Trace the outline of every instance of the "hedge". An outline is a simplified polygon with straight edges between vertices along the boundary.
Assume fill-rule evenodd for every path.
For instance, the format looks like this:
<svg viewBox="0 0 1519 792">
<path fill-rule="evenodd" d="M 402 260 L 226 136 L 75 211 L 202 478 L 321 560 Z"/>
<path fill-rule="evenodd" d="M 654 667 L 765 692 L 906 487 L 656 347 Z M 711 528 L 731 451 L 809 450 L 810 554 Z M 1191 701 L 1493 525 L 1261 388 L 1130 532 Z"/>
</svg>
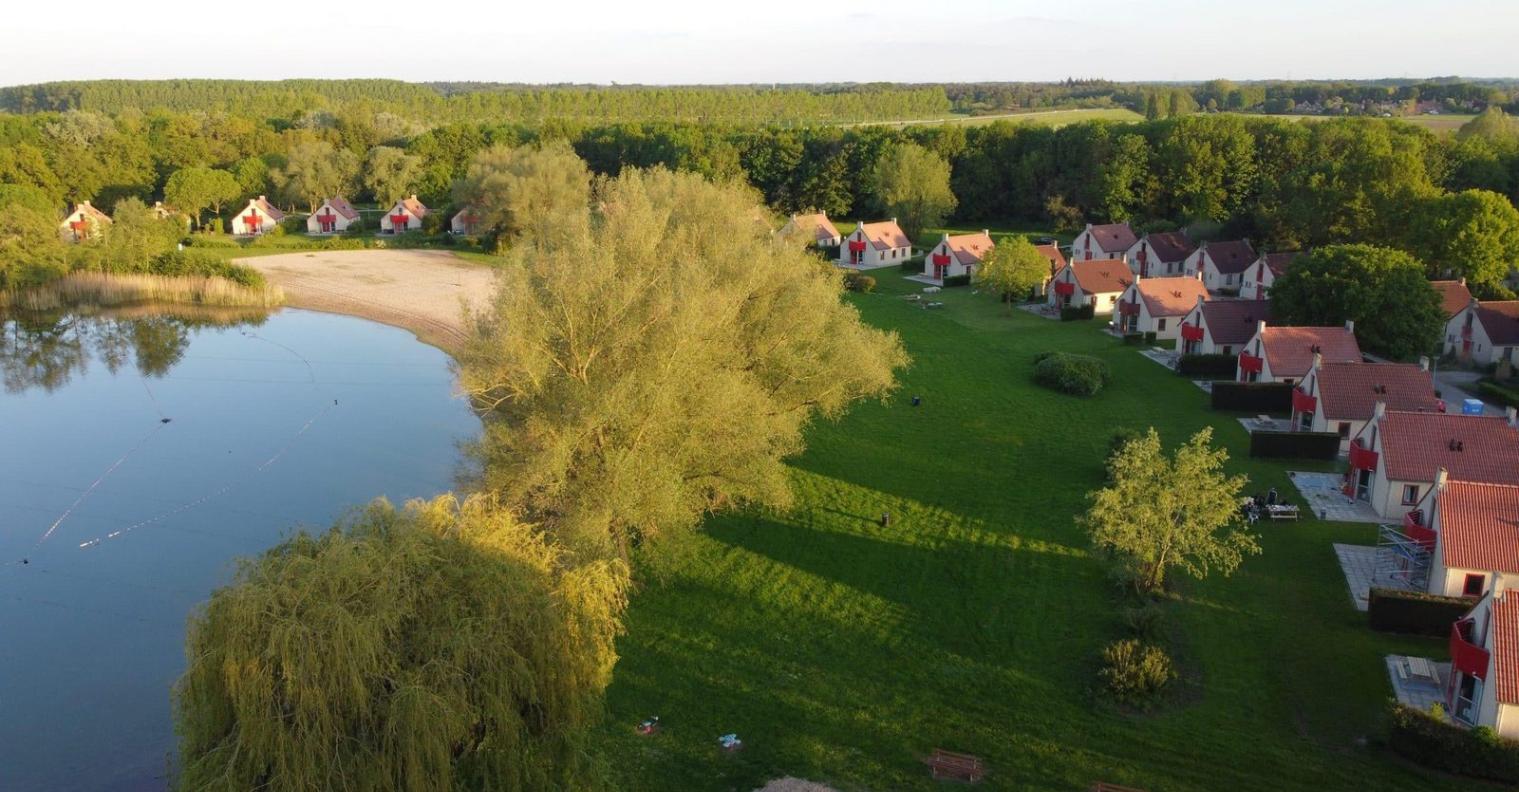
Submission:
<svg viewBox="0 0 1519 792">
<path fill-rule="evenodd" d="M 1519 392 L 1491 381 L 1484 380 L 1477 383 L 1478 394 L 1493 402 L 1506 406 L 1519 406 Z"/>
<path fill-rule="evenodd" d="M 1061 308 L 1060 317 L 1061 321 L 1070 321 L 1089 320 L 1094 318 L 1094 305 L 1090 302 L 1081 306 L 1065 306 Z"/>
<path fill-rule="evenodd" d="M 1446 637 L 1450 634 L 1452 624 L 1464 616 L 1473 607 L 1473 601 L 1467 598 L 1442 596 L 1419 591 L 1373 587 L 1369 594 L 1368 617 L 1372 629 L 1387 632 Z"/>
<path fill-rule="evenodd" d="M 1266 458 L 1336 460 L 1339 453 L 1341 438 L 1337 432 L 1320 432 L 1266 431 L 1255 430 L 1250 433 L 1250 457 Z"/>
<path fill-rule="evenodd" d="M 1177 370 L 1180 375 L 1189 377 L 1222 378 L 1233 379 L 1237 370 L 1237 357 L 1232 354 L 1185 354 L 1179 359 Z"/>
<path fill-rule="evenodd" d="M 1143 334 L 1135 332 L 1123 333 L 1122 340 L 1125 345 L 1138 346 L 1142 344 L 1144 338 Z"/>
<path fill-rule="evenodd" d="M 845 274 L 844 282 L 845 288 L 851 291 L 866 293 L 874 292 L 877 282 L 874 277 L 854 271 L 850 271 Z"/>
<path fill-rule="evenodd" d="M 1143 343 L 1146 345 L 1153 345 L 1157 339 L 1157 333 L 1153 331 L 1147 331 L 1143 333 Z"/>
<path fill-rule="evenodd" d="M 1391 703 L 1389 709 L 1389 745 L 1393 751 L 1410 760 L 1427 767 L 1457 774 L 1509 783 L 1519 783 L 1519 741 L 1497 736 L 1490 728 L 1480 727 L 1468 729 L 1437 719 L 1429 714 L 1401 704 Z"/>
<path fill-rule="evenodd" d="M 925 255 L 917 255 L 903 260 L 899 266 L 901 271 L 911 273 L 922 274 L 924 270 Z"/>
<path fill-rule="evenodd" d="M 971 276 L 967 274 L 961 275 L 949 276 L 942 279 L 942 285 L 945 287 L 951 287 L 968 286 L 971 281 Z"/>
<path fill-rule="evenodd" d="M 1093 396 L 1108 383 L 1111 375 L 1107 364 L 1100 359 L 1090 356 L 1059 352 L 1038 354 L 1035 359 L 1034 378 L 1036 383 L 1068 394 L 1080 396 Z"/>
<path fill-rule="evenodd" d="M 1260 383 L 1214 382 L 1211 388 L 1211 408 L 1215 410 L 1244 411 L 1260 414 L 1287 413 L 1291 412 L 1291 402 L 1294 386 L 1283 383 Z"/>
</svg>

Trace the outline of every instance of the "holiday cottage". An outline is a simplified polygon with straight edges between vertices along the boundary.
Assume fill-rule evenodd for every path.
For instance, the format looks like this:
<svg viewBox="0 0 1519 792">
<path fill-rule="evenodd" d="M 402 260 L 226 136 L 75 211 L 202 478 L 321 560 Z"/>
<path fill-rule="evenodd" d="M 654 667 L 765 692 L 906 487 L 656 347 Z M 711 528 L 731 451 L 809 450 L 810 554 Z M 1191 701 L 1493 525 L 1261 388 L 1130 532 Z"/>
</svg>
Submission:
<svg viewBox="0 0 1519 792">
<path fill-rule="evenodd" d="M 1186 354 L 1211 354 L 1234 355 L 1253 337 L 1260 322 L 1272 320 L 1269 301 L 1209 300 L 1200 295 L 1193 308 L 1183 318 L 1179 330 L 1176 351 Z"/>
<path fill-rule="evenodd" d="M 912 243 L 894 219 L 887 221 L 862 223 L 845 238 L 840 250 L 838 265 L 858 269 L 867 269 L 898 265 L 912 256 Z"/>
<path fill-rule="evenodd" d="M 1123 255 L 1134 273 L 1142 277 L 1158 277 L 1184 274 L 1186 260 L 1197 248 L 1182 231 L 1149 233 L 1140 239 Z"/>
<path fill-rule="evenodd" d="M 1285 272 L 1296 257 L 1301 254 L 1297 252 L 1263 253 L 1246 270 L 1240 289 L 1240 297 L 1248 299 L 1264 300 L 1269 298 L 1269 291 L 1276 278 Z"/>
<path fill-rule="evenodd" d="M 1126 253 L 1137 244 L 1138 239 L 1128 223 L 1098 225 L 1087 224 L 1085 228 L 1073 241 L 1070 259 L 1075 260 L 1124 259 Z"/>
<path fill-rule="evenodd" d="M 1340 450 L 1347 453 L 1350 442 L 1373 416 L 1376 403 L 1381 402 L 1390 410 L 1404 412 L 1439 412 L 1443 406 L 1436 396 L 1427 358 L 1418 365 L 1391 363 L 1324 363 L 1321 355 L 1316 355 L 1314 365 L 1295 388 L 1292 398 L 1292 425 L 1295 431 L 1316 432 L 1337 432 L 1341 439 Z"/>
<path fill-rule="evenodd" d="M 1049 305 L 1056 309 L 1092 305 L 1094 316 L 1111 312 L 1119 296 L 1132 282 L 1132 276 L 1125 264 L 1119 259 L 1073 260 L 1059 270 L 1051 282 L 1047 300 Z"/>
<path fill-rule="evenodd" d="M 1380 517 L 1401 521 L 1407 513 L 1416 509 L 1435 483 L 1439 469 L 1447 470 L 1450 479 L 1472 482 L 1519 485 L 1519 430 L 1513 426 L 1513 411 L 1509 418 L 1430 412 L 1389 411 L 1383 402 L 1375 403 L 1372 419 L 1354 436 L 1349 448 L 1349 463 L 1344 486 L 1347 495 L 1369 503 Z"/>
<path fill-rule="evenodd" d="M 1200 276 L 1209 292 L 1238 294 L 1242 287 L 1246 272 L 1257 260 L 1257 256 L 1247 240 L 1204 242 L 1185 259 L 1183 272 L 1189 276 Z"/>
<path fill-rule="evenodd" d="M 1451 478 L 1447 470 L 1436 470 L 1436 477 L 1426 497 L 1404 520 L 1402 527 L 1406 537 L 1429 549 L 1427 591 L 1432 594 L 1478 598 L 1489 591 L 1501 577 L 1519 581 L 1519 485 L 1459 481 Z"/>
<path fill-rule="evenodd" d="M 420 231 L 423 226 L 423 221 L 429 211 L 427 207 L 418 200 L 416 194 L 407 197 L 397 201 L 382 217 L 380 223 L 381 233 L 392 234 L 404 233 L 410 231 Z"/>
<path fill-rule="evenodd" d="M 842 236 L 824 212 L 803 214 L 792 214 L 780 231 L 781 236 L 798 235 L 807 240 L 808 244 L 818 247 L 839 247 L 842 241 Z"/>
<path fill-rule="evenodd" d="M 255 236 L 270 232 L 285 218 L 285 214 L 268 202 L 265 196 L 261 195 L 250 200 L 245 208 L 234 215 L 230 224 L 231 234 L 239 236 Z"/>
<path fill-rule="evenodd" d="M 1519 599 L 1506 590 L 1500 583 L 1474 605 L 1471 611 L 1453 625 L 1448 644 L 1451 658 L 1450 677 L 1445 690 L 1446 711 L 1453 720 L 1467 726 L 1485 726 L 1502 737 L 1519 738 Z"/>
<path fill-rule="evenodd" d="M 1506 360 L 1512 365 L 1515 361 L 1515 349 L 1519 347 L 1519 301 L 1495 301 L 1479 302 L 1471 299 L 1466 307 L 1457 312 L 1446 324 L 1443 348 L 1446 354 L 1453 355 L 1463 362 L 1479 365 L 1491 365 Z"/>
<path fill-rule="evenodd" d="M 1136 333 L 1154 333 L 1156 341 L 1173 340 L 1179 337 L 1182 320 L 1197 304 L 1199 300 L 1207 301 L 1207 293 L 1200 281 L 1195 278 L 1176 276 L 1173 277 L 1138 278 L 1123 292 L 1112 320 L 1113 331 L 1125 334 Z"/>
<path fill-rule="evenodd" d="M 345 232 L 361 216 L 341 195 L 326 199 L 307 219 L 307 233 L 312 234 L 333 234 Z"/>
<path fill-rule="evenodd" d="M 1453 318 L 1471 303 L 1473 298 L 1466 284 L 1465 278 L 1457 280 L 1448 280 L 1432 281 L 1431 285 L 1440 297 L 1442 310 L 1447 321 Z"/>
<path fill-rule="evenodd" d="M 1306 376 L 1319 354 L 1323 363 L 1356 363 L 1363 359 L 1354 334 L 1354 323 L 1348 320 L 1344 327 L 1273 327 L 1262 321 L 1239 355 L 1236 379 L 1243 382 L 1281 382 L 1292 384 Z"/>
<path fill-rule="evenodd" d="M 95 237 L 103 233 L 103 229 L 112 223 L 111 218 L 93 206 L 88 200 L 77 203 L 73 210 L 58 226 L 59 238 L 67 242 L 76 242 Z"/>
<path fill-rule="evenodd" d="M 976 269 L 994 246 L 988 230 L 975 234 L 952 235 L 947 234 L 925 255 L 923 275 L 941 284 L 945 278 L 973 275 Z"/>
<path fill-rule="evenodd" d="M 1062 268 L 1066 266 L 1067 261 L 1057 245 L 1052 244 L 1035 245 L 1035 249 L 1049 262 L 1048 276 L 1036 291 L 1036 297 L 1047 297 L 1049 285 Z"/>
<path fill-rule="evenodd" d="M 449 230 L 451 234 L 460 235 L 475 235 L 479 223 L 479 216 L 475 207 L 467 206 L 450 217 Z"/>
</svg>

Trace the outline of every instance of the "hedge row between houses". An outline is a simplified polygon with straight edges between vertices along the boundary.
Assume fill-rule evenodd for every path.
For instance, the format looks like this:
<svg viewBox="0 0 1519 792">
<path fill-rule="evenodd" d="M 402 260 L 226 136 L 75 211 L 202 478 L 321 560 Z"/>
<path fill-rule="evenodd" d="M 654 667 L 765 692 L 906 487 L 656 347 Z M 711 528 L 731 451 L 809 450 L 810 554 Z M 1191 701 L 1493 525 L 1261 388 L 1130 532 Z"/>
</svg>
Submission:
<svg viewBox="0 0 1519 792">
<path fill-rule="evenodd" d="M 1178 374 L 1191 378 L 1222 379 L 1232 380 L 1236 376 L 1237 364 L 1237 356 L 1230 354 L 1186 354 L 1180 358 L 1177 368 Z"/>
<path fill-rule="evenodd" d="M 1283 383 L 1260 383 L 1214 382 L 1211 388 L 1211 408 L 1215 410 L 1240 411 L 1262 414 L 1277 414 L 1290 413 L 1294 386 Z"/>
<path fill-rule="evenodd" d="M 1442 596 L 1418 591 L 1372 587 L 1369 593 L 1368 618 L 1372 629 L 1387 632 L 1445 637 L 1450 634 L 1453 623 L 1462 618 L 1473 606 L 1473 601 L 1467 598 Z"/>
<path fill-rule="evenodd" d="M 1510 783 L 1519 783 L 1519 741 L 1501 737 L 1487 727 L 1463 728 L 1402 704 L 1392 703 L 1389 710 L 1389 745 L 1397 754 L 1424 766 L 1456 774 Z"/>
<path fill-rule="evenodd" d="M 1090 320 L 1094 318 L 1094 305 L 1090 302 L 1080 306 L 1065 306 L 1061 308 L 1060 317 L 1061 321 L 1071 321 Z"/>
<path fill-rule="evenodd" d="M 1250 432 L 1250 456 L 1262 458 L 1334 460 L 1338 457 L 1341 439 L 1338 433 L 1331 432 L 1255 431 Z"/>
</svg>

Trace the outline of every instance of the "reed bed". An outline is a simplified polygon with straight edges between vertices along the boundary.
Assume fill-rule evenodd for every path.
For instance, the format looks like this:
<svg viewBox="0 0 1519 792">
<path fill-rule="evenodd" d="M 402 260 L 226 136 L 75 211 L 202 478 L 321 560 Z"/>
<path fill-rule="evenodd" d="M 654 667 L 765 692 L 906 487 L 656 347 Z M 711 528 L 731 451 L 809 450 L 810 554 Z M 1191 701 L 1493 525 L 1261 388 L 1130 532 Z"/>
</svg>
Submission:
<svg viewBox="0 0 1519 792">
<path fill-rule="evenodd" d="M 45 311 L 87 306 L 107 307 L 147 303 L 196 305 L 222 307 L 276 307 L 284 301 L 283 290 L 276 285 L 246 286 L 218 276 L 168 276 L 144 274 L 112 274 L 76 272 L 46 284 L 11 293 L 0 291 L 0 307 L 12 307 L 27 310 Z"/>
</svg>

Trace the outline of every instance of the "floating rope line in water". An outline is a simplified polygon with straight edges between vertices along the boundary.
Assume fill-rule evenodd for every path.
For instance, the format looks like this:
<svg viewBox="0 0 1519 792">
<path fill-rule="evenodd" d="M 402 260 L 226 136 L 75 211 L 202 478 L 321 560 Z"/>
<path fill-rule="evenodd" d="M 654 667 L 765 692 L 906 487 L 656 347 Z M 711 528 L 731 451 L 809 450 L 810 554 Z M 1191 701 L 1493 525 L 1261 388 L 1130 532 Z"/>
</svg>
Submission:
<svg viewBox="0 0 1519 792">
<path fill-rule="evenodd" d="M 265 342 L 285 350 L 300 360 L 307 368 L 310 384 L 316 385 L 317 381 L 314 369 L 310 361 L 293 348 L 283 344 L 261 336 L 256 333 L 249 331 L 241 331 L 244 336 Z"/>
<path fill-rule="evenodd" d="M 166 415 L 159 404 L 148 383 L 146 377 L 139 377 L 140 380 L 150 400 L 154 409 L 159 416 L 161 423 L 169 423 L 170 419 Z"/>
<path fill-rule="evenodd" d="M 75 499 L 73 503 L 57 518 L 34 544 L 33 549 L 41 546 L 74 511 L 103 482 L 130 457 L 160 431 L 166 424 L 160 423 L 113 463 Z"/>
</svg>

